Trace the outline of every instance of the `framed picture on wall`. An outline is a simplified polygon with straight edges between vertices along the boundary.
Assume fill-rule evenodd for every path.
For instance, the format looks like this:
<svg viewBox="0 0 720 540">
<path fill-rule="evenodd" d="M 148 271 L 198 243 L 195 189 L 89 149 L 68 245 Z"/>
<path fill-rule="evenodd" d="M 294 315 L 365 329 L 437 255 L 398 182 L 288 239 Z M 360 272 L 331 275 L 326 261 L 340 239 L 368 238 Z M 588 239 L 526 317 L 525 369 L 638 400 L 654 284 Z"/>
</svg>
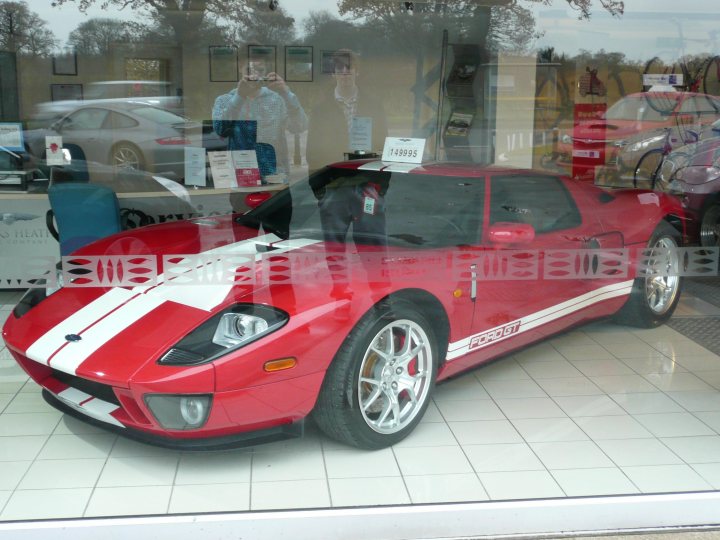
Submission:
<svg viewBox="0 0 720 540">
<path fill-rule="evenodd" d="M 77 54 L 75 52 L 52 57 L 53 75 L 64 75 L 77 76 Z"/>
<path fill-rule="evenodd" d="M 248 66 L 253 70 L 257 72 L 263 72 L 266 74 L 277 72 L 276 47 L 275 46 L 255 45 L 248 45 Z"/>
<path fill-rule="evenodd" d="M 313 47 L 309 46 L 285 46 L 285 80 L 292 82 L 313 82 Z"/>
<path fill-rule="evenodd" d="M 335 50 L 325 50 L 321 52 L 321 73 L 326 74 L 331 74 L 334 72 L 335 60 L 336 58 L 341 57 L 345 59 L 345 63 L 349 65 L 351 64 L 350 54 L 347 52 Z"/>
<path fill-rule="evenodd" d="M 238 49 L 234 46 L 209 46 L 209 77 L 211 82 L 234 82 L 238 81 Z"/>
<path fill-rule="evenodd" d="M 72 100 L 83 100 L 83 84 L 50 84 L 51 97 L 51 101 Z"/>
</svg>

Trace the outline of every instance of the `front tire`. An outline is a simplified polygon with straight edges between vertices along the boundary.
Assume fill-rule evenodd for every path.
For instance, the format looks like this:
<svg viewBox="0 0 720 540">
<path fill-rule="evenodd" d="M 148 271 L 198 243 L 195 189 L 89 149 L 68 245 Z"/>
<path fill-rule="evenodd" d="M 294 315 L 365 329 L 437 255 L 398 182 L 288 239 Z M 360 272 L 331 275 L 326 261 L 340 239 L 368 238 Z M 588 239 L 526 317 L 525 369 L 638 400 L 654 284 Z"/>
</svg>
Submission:
<svg viewBox="0 0 720 540">
<path fill-rule="evenodd" d="M 681 266 L 681 259 L 678 248 L 680 241 L 680 234 L 670 225 L 666 222 L 661 222 L 653 234 L 643 257 L 646 262 L 647 271 L 645 275 L 636 278 L 629 298 L 621 310 L 615 317 L 616 323 L 645 328 L 653 328 L 662 324 L 671 317 L 679 301 L 682 287 Z"/>
<path fill-rule="evenodd" d="M 703 247 L 720 247 L 720 204 L 714 204 L 708 208 L 703 215 L 700 228 L 700 242 Z"/>
<path fill-rule="evenodd" d="M 318 425 L 328 436 L 347 444 L 366 449 L 379 449 L 395 444 L 406 437 L 420 421 L 429 403 L 437 372 L 438 350 L 437 338 L 425 316 L 410 303 L 398 300 L 386 300 L 377 305 L 361 319 L 345 340 L 328 370 L 315 407 L 314 417 Z"/>
</svg>

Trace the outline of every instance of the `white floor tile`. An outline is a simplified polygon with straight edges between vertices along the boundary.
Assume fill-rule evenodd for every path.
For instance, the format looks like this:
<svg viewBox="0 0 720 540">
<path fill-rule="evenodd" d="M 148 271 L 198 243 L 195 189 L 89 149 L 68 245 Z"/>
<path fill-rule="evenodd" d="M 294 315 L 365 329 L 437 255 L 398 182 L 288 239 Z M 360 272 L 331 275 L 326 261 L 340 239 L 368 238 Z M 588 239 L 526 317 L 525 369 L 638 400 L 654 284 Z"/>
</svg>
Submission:
<svg viewBox="0 0 720 540">
<path fill-rule="evenodd" d="M 0 415 L 0 437 L 7 436 L 14 437 L 18 436 L 39 435 L 48 435 L 53 432 L 59 421 L 62 415 L 60 412 L 48 412 L 42 413 L 5 414 Z"/>
<path fill-rule="evenodd" d="M 634 374 L 633 370 L 616 358 L 608 358 L 604 359 L 583 361 L 575 361 L 574 364 L 582 374 L 589 377 L 596 376 L 629 375 Z"/>
<path fill-rule="evenodd" d="M 178 465 L 178 457 L 173 455 L 168 457 L 151 457 L 109 458 L 106 463 L 98 482 L 98 487 L 160 486 L 172 485 L 174 480 Z"/>
<path fill-rule="evenodd" d="M 117 436 L 112 434 L 96 434 L 60 435 L 54 434 L 48 438 L 37 459 L 96 459 L 105 458 L 109 455 Z"/>
<path fill-rule="evenodd" d="M 720 389 L 720 370 L 714 370 L 712 371 L 696 371 L 694 372 L 699 378 L 716 389 Z"/>
<path fill-rule="evenodd" d="M 711 412 L 697 412 L 693 415 L 700 420 L 705 424 L 712 429 L 718 434 L 720 434 L 720 411 L 715 411 Z"/>
<path fill-rule="evenodd" d="M 281 481 L 263 482 L 253 482 L 250 489 L 250 510 L 256 510 L 326 508 L 331 506 L 327 479 L 315 479 L 313 480 Z"/>
<path fill-rule="evenodd" d="M 676 358 L 677 364 L 692 372 L 720 371 L 720 356 L 711 353 L 704 355 L 684 355 Z"/>
<path fill-rule="evenodd" d="M 487 381 L 483 384 L 487 391 L 494 399 L 513 398 L 524 398 L 547 397 L 547 395 L 541 387 L 532 380 L 513 380 L 511 381 Z"/>
<path fill-rule="evenodd" d="M 584 496 L 596 496 L 626 494 L 638 493 L 639 491 L 621 470 L 614 468 L 599 468 L 593 469 L 555 470 L 551 474 L 566 494 L 571 497 Z"/>
<path fill-rule="evenodd" d="M 82 516 L 92 490 L 91 488 L 76 489 L 17 490 L 12 494 L 0 516 L 1 521 L 61 518 L 76 518 Z"/>
<path fill-rule="evenodd" d="M 647 358 L 651 359 L 658 356 L 658 351 L 646 343 L 639 340 L 636 342 L 612 343 L 603 343 L 604 348 L 617 358 L 623 359 L 628 358 Z"/>
<path fill-rule="evenodd" d="M 316 451 L 295 454 L 282 452 L 261 452 L 253 455 L 252 472 L 252 482 L 271 482 L 293 480 L 324 479 L 326 475 L 322 452 Z"/>
<path fill-rule="evenodd" d="M 327 478 L 363 478 L 400 476 L 400 472 L 395 455 L 390 448 L 372 451 L 356 449 L 350 449 L 342 451 L 326 451 L 324 455 L 327 474 Z"/>
<path fill-rule="evenodd" d="M 471 374 L 467 374 L 462 377 L 438 384 L 434 392 L 434 399 L 436 403 L 448 400 L 467 400 L 490 399 L 483 385 Z"/>
<path fill-rule="evenodd" d="M 15 489 L 33 462 L 31 461 L 5 461 L 0 463 L 0 491 L 11 491 Z"/>
<path fill-rule="evenodd" d="M 462 445 L 475 444 L 493 444 L 522 442 L 522 438 L 512 424 L 506 420 L 498 421 L 453 422 L 449 425 L 458 442 Z"/>
<path fill-rule="evenodd" d="M 708 349 L 690 340 L 685 340 L 681 341 L 675 341 L 650 343 L 652 346 L 667 356 L 677 361 L 679 359 L 685 356 L 696 356 L 700 355 L 704 356 L 712 354 Z"/>
<path fill-rule="evenodd" d="M 673 437 L 660 439 L 662 442 L 687 463 L 691 464 L 702 463 L 716 463 L 720 462 L 720 436 L 705 436 L 701 437 Z"/>
<path fill-rule="evenodd" d="M 707 463 L 705 464 L 694 464 L 692 467 L 700 476 L 716 490 L 720 490 L 720 463 Z"/>
<path fill-rule="evenodd" d="M 436 403 L 439 410 L 446 422 L 462 421 L 485 420 L 498 420 L 506 418 L 492 399 L 483 399 L 481 400 L 449 400 L 445 401 L 441 400 Z"/>
<path fill-rule="evenodd" d="M 174 481 L 175 485 L 198 484 L 222 484 L 226 483 L 241 484 L 250 482 L 252 454 L 245 452 L 228 452 L 214 453 L 190 453 L 181 455 Z"/>
<path fill-rule="evenodd" d="M 661 413 L 657 414 L 649 414 L 633 415 L 639 422 L 657 437 L 674 437 L 693 436 L 714 435 L 713 431 L 690 413 Z"/>
<path fill-rule="evenodd" d="M 388 478 L 367 478 L 345 479 L 329 479 L 329 484 L 333 507 L 386 505 L 393 504 L 407 504 L 411 502 L 403 479 L 399 477 L 392 477 Z"/>
<path fill-rule="evenodd" d="M 434 475 L 422 476 L 410 476 L 405 479 L 412 503 L 417 504 L 449 502 L 478 501 L 488 500 L 488 496 L 476 474 Z"/>
<path fill-rule="evenodd" d="M 14 394 L 4 394 L 0 393 L 0 414 L 4 412 L 5 409 L 13 399 L 14 398 Z"/>
<path fill-rule="evenodd" d="M 498 405 L 506 417 L 510 419 L 521 418 L 542 418 L 563 417 L 567 416 L 559 406 L 550 398 L 533 398 L 499 399 L 496 400 Z"/>
<path fill-rule="evenodd" d="M 701 391 L 691 391 L 667 392 L 667 395 L 688 411 L 693 412 L 697 412 L 720 411 L 720 392 L 714 390 L 709 392 Z"/>
<path fill-rule="evenodd" d="M 566 414 L 571 417 L 586 416 L 598 416 L 623 415 L 627 412 L 605 395 L 592 395 L 588 396 L 559 396 L 554 398 L 555 402 L 559 405 Z"/>
<path fill-rule="evenodd" d="M 143 487 L 98 487 L 93 492 L 84 515 L 86 517 L 113 516 L 127 516 L 165 514 L 168 509 L 172 486 L 145 486 Z"/>
<path fill-rule="evenodd" d="M 691 373 L 674 373 L 670 374 L 648 374 L 644 376 L 648 381 L 658 388 L 666 392 L 673 391 L 693 391 L 708 392 L 715 389 L 703 381 L 695 375 Z"/>
<path fill-rule="evenodd" d="M 460 447 L 456 446 L 442 447 L 404 448 L 397 448 L 393 450 L 403 476 L 416 475 L 470 473 L 473 469 Z"/>
<path fill-rule="evenodd" d="M 65 459 L 61 460 L 36 460 L 30 467 L 20 483 L 17 489 L 51 489 L 91 487 L 95 486 L 105 463 L 104 459 Z"/>
<path fill-rule="evenodd" d="M 606 393 L 610 394 L 617 393 L 632 393 L 657 392 L 660 390 L 642 377 L 636 374 L 634 375 L 593 376 L 590 377 L 590 380 Z"/>
<path fill-rule="evenodd" d="M 544 466 L 527 443 L 514 443 L 507 444 L 465 445 L 463 449 L 473 468 L 477 472 L 502 472 L 532 470 L 545 470 Z"/>
<path fill-rule="evenodd" d="M 532 449 L 548 469 L 579 469 L 590 468 L 613 467 L 614 463 L 591 441 L 573 441 L 569 442 L 559 442 L 529 443 Z"/>
<path fill-rule="evenodd" d="M 544 342 L 521 350 L 517 352 L 513 353 L 513 357 L 519 364 L 523 366 L 528 363 L 547 361 L 559 361 L 566 360 L 564 356 L 558 352 L 559 351 L 548 342 Z"/>
<path fill-rule="evenodd" d="M 699 491 L 713 489 L 710 485 L 688 465 L 660 465 L 652 466 L 623 467 L 622 470 L 643 493 L 667 493 L 687 491 Z"/>
<path fill-rule="evenodd" d="M 66 435 L 73 434 L 75 435 L 88 434 L 107 435 L 109 431 L 67 415 L 63 415 L 60 421 L 53 432 L 56 435 Z M 122 437 L 121 437 L 118 439 L 128 440 Z"/>
<path fill-rule="evenodd" d="M 167 458 L 172 456 L 179 457 L 180 453 L 175 451 L 160 447 L 142 443 L 120 436 L 116 440 L 109 457 L 114 458 L 147 457 Z"/>
<path fill-rule="evenodd" d="M 529 362 L 524 364 L 524 370 L 534 379 L 552 379 L 560 377 L 564 378 L 577 377 L 582 375 L 571 363 L 566 360 L 555 360 L 557 361 Z"/>
<path fill-rule="evenodd" d="M 630 415 L 619 416 L 616 415 L 612 416 L 578 417 L 573 419 L 587 435 L 594 440 L 611 439 L 620 439 L 647 438 L 652 437 L 652 434 Z"/>
<path fill-rule="evenodd" d="M 565 494 L 548 471 L 517 471 L 513 472 L 478 473 L 478 475 L 485 489 L 492 500 L 504 500 L 538 498 L 561 497 Z"/>
<path fill-rule="evenodd" d="M 602 395 L 603 391 L 589 379 L 584 377 L 563 378 L 553 379 L 540 379 L 537 382 L 548 395 L 553 397 L 560 396 Z"/>
<path fill-rule="evenodd" d="M 432 400 L 428 405 L 422 419 L 422 423 L 428 423 L 432 422 L 437 423 L 444 423 L 444 420 L 436 404 Z"/>
<path fill-rule="evenodd" d="M 622 467 L 627 466 L 665 465 L 682 464 L 682 460 L 674 453 L 658 440 L 654 438 L 647 439 L 631 439 L 599 440 L 595 442 L 611 460 L 617 465 Z"/>
<path fill-rule="evenodd" d="M 663 413 L 684 412 L 684 410 L 680 405 L 665 394 L 658 392 L 652 393 L 631 393 L 609 394 L 611 398 L 630 414 L 640 414 Z"/>
<path fill-rule="evenodd" d="M 550 342 L 555 348 L 580 347 L 595 346 L 596 342 L 587 333 L 582 330 L 573 330 L 556 336 L 551 338 Z"/>
<path fill-rule="evenodd" d="M 407 437 L 395 445 L 394 448 L 411 447 L 436 446 L 449 446 L 459 444 L 447 423 L 427 422 L 423 420 Z M 348 449 L 346 445 L 344 449 Z"/>
<path fill-rule="evenodd" d="M 48 435 L 42 435 L 40 436 L 14 436 L 0 437 L 0 462 L 5 461 L 18 461 L 35 459 L 38 454 L 43 447 L 48 438 Z"/>
<path fill-rule="evenodd" d="M 478 369 L 475 373 L 476 378 L 481 381 L 500 380 L 516 380 L 529 379 L 530 377 L 520 364 L 514 358 L 504 358 L 500 360 L 493 362 Z"/>
<path fill-rule="evenodd" d="M 678 363 L 658 352 L 653 356 L 638 358 L 623 358 L 621 361 L 638 374 L 643 375 L 655 373 L 663 374 L 687 372 L 687 369 Z"/>
<path fill-rule="evenodd" d="M 614 359 L 613 355 L 606 349 L 593 341 L 592 344 L 577 346 L 561 346 L 557 347 L 559 352 L 568 360 L 574 363 L 578 361 L 588 361 L 595 360 Z"/>
<path fill-rule="evenodd" d="M 246 511 L 250 509 L 250 483 L 225 483 L 223 484 L 189 485 L 175 486 L 172 491 L 169 509 L 169 513 L 192 513 L 238 511 Z"/>
<path fill-rule="evenodd" d="M 587 440 L 588 436 L 581 430 L 573 420 L 566 418 L 554 418 L 550 419 L 516 419 L 511 422 L 520 433 L 525 441 L 530 442 L 546 442 Z"/>
<path fill-rule="evenodd" d="M 52 410 L 48 404 L 43 398 L 41 394 L 30 394 L 18 393 L 4 411 L 5 414 L 26 413 L 46 413 Z"/>
</svg>

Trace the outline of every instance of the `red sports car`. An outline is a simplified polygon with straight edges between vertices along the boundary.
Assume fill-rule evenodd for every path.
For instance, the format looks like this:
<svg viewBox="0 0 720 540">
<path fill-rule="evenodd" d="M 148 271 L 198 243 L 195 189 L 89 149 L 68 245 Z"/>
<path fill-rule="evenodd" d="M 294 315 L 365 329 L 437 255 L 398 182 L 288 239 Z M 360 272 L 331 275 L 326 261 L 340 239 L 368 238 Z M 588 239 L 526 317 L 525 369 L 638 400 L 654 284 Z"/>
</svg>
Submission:
<svg viewBox="0 0 720 540">
<path fill-rule="evenodd" d="M 547 173 L 456 164 L 395 165 L 367 160 L 334 164 L 274 196 L 246 214 L 154 225 L 116 235 L 89 245 L 63 260 L 64 286 L 49 276 L 45 287 L 30 289 L 4 325 L 3 336 L 14 358 L 43 389 L 46 399 L 57 408 L 133 437 L 162 445 L 189 448 L 220 447 L 299 434 L 309 414 L 329 436 L 362 448 L 378 448 L 397 443 L 417 426 L 431 398 L 435 383 L 579 323 L 607 316 L 638 326 L 655 326 L 671 316 L 681 290 L 682 213 L 673 197 L 639 190 L 610 192 Z"/>
</svg>

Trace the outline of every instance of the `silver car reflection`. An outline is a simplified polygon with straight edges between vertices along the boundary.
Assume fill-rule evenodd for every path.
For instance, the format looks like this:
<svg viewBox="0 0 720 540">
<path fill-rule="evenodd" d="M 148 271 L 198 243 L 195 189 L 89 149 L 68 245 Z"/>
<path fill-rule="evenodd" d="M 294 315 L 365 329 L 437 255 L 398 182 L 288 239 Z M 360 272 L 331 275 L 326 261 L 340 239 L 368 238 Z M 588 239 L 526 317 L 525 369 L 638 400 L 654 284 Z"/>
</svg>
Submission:
<svg viewBox="0 0 720 540">
<path fill-rule="evenodd" d="M 142 101 L 135 100 L 104 104 L 90 104 L 76 108 L 55 122 L 47 129 L 38 129 L 25 131 L 25 139 L 31 153 L 42 160 L 46 154 L 46 136 L 62 136 L 62 145 L 74 145 L 82 151 L 80 158 L 88 162 L 96 162 L 109 165 L 119 169 L 131 169 L 153 172 L 177 180 L 184 178 L 185 146 L 201 146 L 211 150 L 224 150 L 227 143 L 213 133 L 210 124 L 206 126 Z"/>
</svg>

